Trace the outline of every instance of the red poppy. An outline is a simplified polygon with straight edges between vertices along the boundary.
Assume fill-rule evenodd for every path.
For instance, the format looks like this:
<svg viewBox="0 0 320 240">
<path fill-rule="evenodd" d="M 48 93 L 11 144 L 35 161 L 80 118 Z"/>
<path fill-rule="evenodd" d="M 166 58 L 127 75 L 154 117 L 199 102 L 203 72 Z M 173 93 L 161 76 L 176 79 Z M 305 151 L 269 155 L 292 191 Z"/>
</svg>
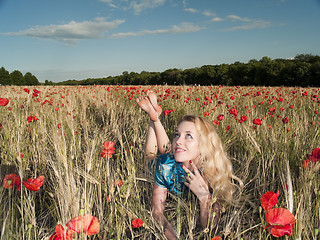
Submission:
<svg viewBox="0 0 320 240">
<path fill-rule="evenodd" d="M 50 240 L 71 240 L 71 238 L 72 232 L 68 232 L 68 230 L 66 233 L 62 225 L 60 224 L 59 223 L 56 227 L 55 232 L 49 239 Z"/>
<path fill-rule="evenodd" d="M 116 144 L 112 141 L 108 141 L 103 143 L 104 147 L 103 151 L 100 155 L 102 156 L 100 157 L 107 158 L 111 158 L 112 156 L 113 153 L 114 155 L 115 151 L 114 152 L 115 148 L 114 145 Z"/>
<path fill-rule="evenodd" d="M 282 122 L 285 124 L 290 122 L 290 118 L 285 117 L 285 118 L 282 119 Z"/>
<path fill-rule="evenodd" d="M 28 190 L 35 191 L 39 191 L 41 187 L 43 184 L 45 178 L 44 176 L 40 176 L 36 178 L 30 178 L 23 182 L 25 186 Z"/>
<path fill-rule="evenodd" d="M 320 160 L 320 148 L 315 148 L 317 149 L 313 149 L 311 155 L 307 155 L 308 159 L 313 162 L 319 162 Z"/>
<path fill-rule="evenodd" d="M 311 163 L 312 162 L 308 159 L 306 159 L 305 161 L 304 159 L 302 166 L 303 164 L 303 168 L 305 168 L 305 169 L 309 167 Z"/>
<path fill-rule="evenodd" d="M 170 110 L 166 110 L 165 109 L 164 114 L 166 117 L 169 113 L 174 112 L 174 109 Z"/>
<path fill-rule="evenodd" d="M 139 228 L 143 226 L 143 221 L 139 218 L 137 218 L 133 220 L 132 223 L 132 227 L 135 228 Z"/>
<path fill-rule="evenodd" d="M 122 186 L 123 185 L 123 181 L 119 179 L 117 180 L 113 183 L 117 186 Z"/>
<path fill-rule="evenodd" d="M 235 108 L 231 108 L 233 109 L 230 109 L 229 113 L 235 116 L 236 117 L 238 113 L 236 109 Z"/>
<path fill-rule="evenodd" d="M 35 89 L 33 91 L 33 96 L 37 97 L 39 94 L 41 92 Z"/>
<path fill-rule="evenodd" d="M 78 233 L 82 233 L 83 232 L 87 235 L 92 235 L 97 234 L 100 230 L 100 224 L 97 218 L 91 215 L 82 215 L 84 216 L 79 216 L 72 219 L 66 224 L 67 227 Z"/>
<path fill-rule="evenodd" d="M 0 106 L 6 106 L 9 102 L 10 101 L 6 98 L 0 98 Z"/>
<path fill-rule="evenodd" d="M 253 122 L 253 124 L 257 125 L 261 125 L 262 123 L 261 124 L 261 119 L 254 119 Z"/>
<path fill-rule="evenodd" d="M 114 149 L 115 143 L 116 142 L 110 141 L 105 141 L 107 142 L 103 142 L 105 143 L 103 144 L 105 149 L 110 150 L 114 150 L 115 148 Z"/>
<path fill-rule="evenodd" d="M 29 94 L 30 90 L 26 88 L 24 88 L 24 91 Z"/>
<path fill-rule="evenodd" d="M 213 125 L 219 126 L 220 122 L 218 120 L 214 120 L 213 123 Z"/>
<path fill-rule="evenodd" d="M 241 116 L 240 120 L 243 122 L 245 122 L 247 120 L 247 116 Z"/>
<path fill-rule="evenodd" d="M 3 181 L 3 187 L 7 189 L 12 188 L 14 186 L 16 186 L 18 191 L 22 190 L 21 189 L 21 180 L 19 176 L 15 174 L 11 173 L 13 174 L 10 174 L 6 175 Z"/>
<path fill-rule="evenodd" d="M 220 121 L 222 121 L 224 117 L 224 116 L 225 115 L 221 114 L 217 116 L 217 120 Z"/>
<path fill-rule="evenodd" d="M 295 218 L 293 214 L 288 210 L 283 208 L 277 208 L 273 209 L 269 209 L 266 213 L 265 215 L 266 221 L 270 224 L 264 229 L 268 229 L 273 236 L 276 237 L 280 237 L 285 235 L 290 236 L 292 235 L 292 230 L 294 226 L 295 222 Z"/>
<path fill-rule="evenodd" d="M 220 236 L 216 236 L 211 239 L 212 240 L 222 240 L 222 238 Z"/>
<path fill-rule="evenodd" d="M 34 116 L 29 116 L 27 119 L 27 121 L 30 122 L 28 123 L 33 122 L 40 120 Z"/>
<path fill-rule="evenodd" d="M 275 112 L 275 107 L 271 107 L 270 110 L 270 112 Z"/>
<path fill-rule="evenodd" d="M 114 152 L 116 151 L 112 150 L 103 149 L 102 153 L 100 153 L 101 157 L 106 158 L 111 158 L 112 156 L 112 154 L 116 153 Z"/>
<path fill-rule="evenodd" d="M 277 193 L 271 192 L 273 191 L 266 192 L 266 193 L 262 195 L 260 200 L 261 202 L 261 206 L 266 210 L 268 210 L 275 206 L 278 201 L 279 191 L 278 189 Z"/>
</svg>

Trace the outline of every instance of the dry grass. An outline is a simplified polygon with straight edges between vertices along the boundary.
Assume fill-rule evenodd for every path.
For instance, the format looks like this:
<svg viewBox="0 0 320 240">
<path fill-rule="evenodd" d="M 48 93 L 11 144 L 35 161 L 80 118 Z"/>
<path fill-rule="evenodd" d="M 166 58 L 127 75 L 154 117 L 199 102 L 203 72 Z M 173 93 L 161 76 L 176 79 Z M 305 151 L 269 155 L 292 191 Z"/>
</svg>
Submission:
<svg viewBox="0 0 320 240">
<path fill-rule="evenodd" d="M 144 145 L 148 121 L 147 117 L 136 105 L 134 99 L 146 89 L 151 88 L 158 94 L 163 109 L 175 109 L 168 116 L 160 115 L 170 136 L 179 118 L 186 113 L 200 114 L 209 113 L 208 119 L 212 121 L 220 114 L 224 114 L 224 118 L 217 127 L 218 132 L 223 140 L 227 151 L 234 165 L 235 172 L 245 183 L 244 189 L 237 192 L 236 197 L 239 201 L 238 206 L 225 206 L 217 234 L 227 239 L 272 239 L 265 229 L 264 213 L 260 211 L 260 197 L 264 192 L 280 190 L 278 206 L 290 209 L 296 218 L 296 222 L 293 235 L 287 239 L 317 239 L 320 219 L 319 165 L 306 169 L 302 168 L 302 162 L 313 148 L 319 148 L 319 115 L 313 111 L 320 111 L 319 103 L 312 101 L 312 95 L 320 95 L 319 89 L 234 87 L 166 86 L 109 86 L 69 87 L 36 87 L 40 92 L 38 97 L 32 96 L 32 91 L 28 94 L 20 87 L 8 87 L 0 86 L 0 97 L 10 98 L 10 103 L 5 107 L 0 107 L 0 158 L 1 182 L 6 174 L 16 173 L 24 180 L 30 177 L 45 176 L 45 183 L 39 192 L 31 192 L 22 186 L 22 192 L 0 188 L 0 239 L 48 239 L 58 223 L 64 224 L 72 218 L 79 215 L 81 210 L 98 218 L 101 225 L 100 233 L 90 237 L 78 235 L 79 239 L 164 239 L 163 233 L 151 216 L 150 209 L 153 174 L 144 157 Z M 165 214 L 175 227 L 181 239 L 212 239 L 199 228 L 197 200 L 192 197 L 185 201 L 170 195 Z M 115 141 L 116 152 L 111 159 L 103 159 L 100 155 L 105 141 Z M 248 121 L 241 123 L 228 113 L 227 105 L 237 106 L 238 116 L 247 115 Z M 144 228 L 136 229 L 131 228 L 131 221 L 138 217 L 144 221 Z M 254 127 L 251 121 L 255 118 L 262 118 L 262 125 Z M 28 123 L 26 118 L 32 114 L 39 118 L 37 122 Z M 290 122 L 284 125 L 281 120 L 284 116 L 290 118 Z M 119 178 L 125 183 L 121 187 L 114 184 Z M 273 118 L 269 115 L 271 106 L 276 108 Z M 308 90 L 308 96 L 300 95 L 304 90 Z M 283 102 L 273 99 L 281 96 Z M 52 103 L 43 104 L 45 99 Z M 204 100 L 206 96 L 213 100 Z M 24 157 L 19 157 L 19 153 L 23 153 Z M 111 202 L 106 201 L 109 195 Z M 273 101 L 268 104 L 268 98 Z M 235 96 L 234 101 L 229 98 Z M 230 130 L 226 131 L 228 125 Z"/>
</svg>

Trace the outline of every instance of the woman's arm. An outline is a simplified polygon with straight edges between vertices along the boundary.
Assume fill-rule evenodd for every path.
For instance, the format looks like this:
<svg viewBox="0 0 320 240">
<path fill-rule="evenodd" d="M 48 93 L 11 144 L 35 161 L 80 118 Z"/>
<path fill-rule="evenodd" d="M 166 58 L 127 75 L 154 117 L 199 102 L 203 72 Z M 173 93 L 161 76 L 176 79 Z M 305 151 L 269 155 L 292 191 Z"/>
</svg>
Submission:
<svg viewBox="0 0 320 240">
<path fill-rule="evenodd" d="M 167 196 L 167 189 L 161 187 L 156 184 L 155 183 L 153 188 L 152 203 L 152 213 L 157 222 L 161 224 L 163 226 L 165 235 L 166 236 L 168 240 L 176 239 L 176 234 L 174 230 L 164 215 L 165 204 Z"/>
<path fill-rule="evenodd" d="M 217 225 L 220 218 L 220 205 L 216 202 L 212 202 L 211 194 L 209 190 L 208 183 L 200 173 L 198 169 L 194 163 L 190 162 L 191 167 L 193 170 L 193 172 L 189 170 L 189 169 L 182 165 L 182 168 L 186 171 L 187 175 L 187 181 L 185 184 L 197 197 L 199 201 L 200 207 L 200 223 L 203 228 L 210 227 L 216 228 Z"/>
<path fill-rule="evenodd" d="M 204 228 L 208 227 L 213 229 L 214 232 L 216 228 L 220 219 L 220 205 L 216 202 L 212 203 L 211 195 L 199 199 L 200 209 L 200 223 L 203 228 Z"/>
</svg>

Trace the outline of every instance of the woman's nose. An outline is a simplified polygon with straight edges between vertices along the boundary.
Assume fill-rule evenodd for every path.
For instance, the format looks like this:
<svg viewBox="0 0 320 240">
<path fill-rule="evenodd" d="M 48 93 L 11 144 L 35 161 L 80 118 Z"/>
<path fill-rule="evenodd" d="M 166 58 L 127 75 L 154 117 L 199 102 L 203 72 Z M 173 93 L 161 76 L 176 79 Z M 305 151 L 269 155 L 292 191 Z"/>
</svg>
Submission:
<svg viewBox="0 0 320 240">
<path fill-rule="evenodd" d="M 176 139 L 176 144 L 179 145 L 183 144 L 182 143 L 183 138 L 180 136 Z"/>
</svg>

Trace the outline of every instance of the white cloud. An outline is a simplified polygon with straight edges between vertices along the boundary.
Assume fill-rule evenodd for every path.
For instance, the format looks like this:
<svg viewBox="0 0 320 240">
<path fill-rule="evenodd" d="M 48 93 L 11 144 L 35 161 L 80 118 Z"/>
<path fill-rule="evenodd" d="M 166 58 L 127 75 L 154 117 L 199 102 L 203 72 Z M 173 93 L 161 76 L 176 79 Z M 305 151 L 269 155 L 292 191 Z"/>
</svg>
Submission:
<svg viewBox="0 0 320 240">
<path fill-rule="evenodd" d="M 216 14 L 211 12 L 210 10 L 206 10 L 202 12 L 203 15 L 207 17 L 212 17 L 216 16 Z"/>
<path fill-rule="evenodd" d="M 239 21 L 246 22 L 253 21 L 248 18 L 245 18 L 234 15 L 230 15 L 226 17 L 228 18 L 227 19 L 231 20 L 232 21 Z"/>
<path fill-rule="evenodd" d="M 105 18 L 96 18 L 92 21 L 88 21 L 78 22 L 72 21 L 66 24 L 60 25 L 36 26 L 34 26 L 26 30 L 15 32 L 4 33 L 4 35 L 15 36 L 23 36 L 39 38 L 43 38 L 52 39 L 65 42 L 75 43 L 79 40 L 84 39 L 92 39 L 99 38 L 103 37 L 103 34 L 108 31 L 117 27 L 121 24 L 125 22 L 125 20 L 120 20 L 120 19 L 109 22 L 106 21 Z"/>
<path fill-rule="evenodd" d="M 164 4 L 166 0 L 140 0 L 136 1 L 131 1 L 130 6 L 134 11 L 135 14 L 140 14 L 143 10 L 151 8 L 155 8 L 160 6 Z"/>
<path fill-rule="evenodd" d="M 124 0 L 101 0 L 99 1 L 105 3 L 114 8 L 120 8 L 124 10 L 128 10 L 132 9 L 134 12 L 134 13 L 138 15 L 139 14 L 143 11 L 147 9 L 150 9 L 158 7 L 162 5 L 167 1 L 165 0 L 130 0 L 132 1 Z"/>
<path fill-rule="evenodd" d="M 225 21 L 221 18 L 219 17 L 215 17 L 211 19 L 212 22 L 216 22 Z"/>
<path fill-rule="evenodd" d="M 262 20 L 249 20 L 247 24 L 237 26 L 226 29 L 223 31 L 228 31 L 243 30 L 256 29 L 260 29 L 268 27 L 271 25 L 271 22 L 266 21 Z"/>
<path fill-rule="evenodd" d="M 117 38 L 130 37 L 147 35 L 162 34 L 168 34 L 183 33 L 196 32 L 201 30 L 205 28 L 203 28 L 198 26 L 191 23 L 183 23 L 180 25 L 174 25 L 170 28 L 168 29 L 148 30 L 144 30 L 139 32 L 135 32 L 119 33 L 111 35 L 111 38 Z"/>
<path fill-rule="evenodd" d="M 110 7 L 114 8 L 118 8 L 117 7 L 113 2 L 113 0 L 100 0 L 100 2 L 107 3 Z"/>
<path fill-rule="evenodd" d="M 183 10 L 188 12 L 195 13 L 199 11 L 193 8 L 186 8 Z"/>
<path fill-rule="evenodd" d="M 235 15 L 229 15 L 224 18 L 216 17 L 215 17 L 211 19 L 211 22 L 223 22 L 221 21 L 228 22 L 238 23 L 240 22 L 243 24 L 225 29 L 223 30 L 225 31 L 246 30 L 253 29 L 258 29 L 265 28 L 271 26 L 272 23 L 268 21 L 256 19 L 251 19 L 246 17 L 242 17 Z"/>
</svg>

